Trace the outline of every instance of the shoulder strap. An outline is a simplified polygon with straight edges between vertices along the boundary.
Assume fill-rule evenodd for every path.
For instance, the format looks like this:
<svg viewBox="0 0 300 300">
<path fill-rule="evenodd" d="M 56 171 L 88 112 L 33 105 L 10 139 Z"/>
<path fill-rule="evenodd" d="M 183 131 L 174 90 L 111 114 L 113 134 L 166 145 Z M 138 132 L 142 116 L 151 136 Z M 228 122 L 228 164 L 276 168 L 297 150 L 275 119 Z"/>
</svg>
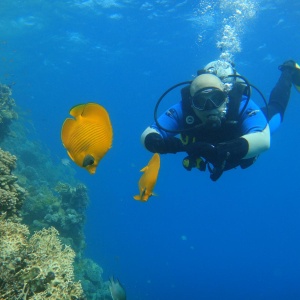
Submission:
<svg viewBox="0 0 300 300">
<path fill-rule="evenodd" d="M 192 108 L 192 99 L 190 93 L 190 85 L 187 86 L 181 89 L 182 106 L 183 114 L 184 125 L 186 128 L 193 127 L 198 123 L 198 119 L 195 114 Z"/>
<path fill-rule="evenodd" d="M 190 85 L 188 85 L 181 89 L 182 106 L 184 111 L 187 111 L 191 109 L 191 104 L 192 104 L 191 100 L 190 91 Z"/>
<path fill-rule="evenodd" d="M 245 86 L 243 84 L 239 83 L 235 83 L 232 89 L 228 92 L 229 97 L 228 110 L 226 115 L 226 119 L 228 123 L 236 124 L 238 122 L 239 110 L 242 98 L 245 88 Z"/>
</svg>

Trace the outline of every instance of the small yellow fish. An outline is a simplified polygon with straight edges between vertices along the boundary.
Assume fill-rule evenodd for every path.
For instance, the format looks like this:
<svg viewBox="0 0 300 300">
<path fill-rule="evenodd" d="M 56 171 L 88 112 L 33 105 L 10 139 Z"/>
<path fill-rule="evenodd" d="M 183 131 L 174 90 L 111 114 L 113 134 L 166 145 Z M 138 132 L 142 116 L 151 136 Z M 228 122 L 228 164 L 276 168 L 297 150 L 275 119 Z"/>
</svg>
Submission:
<svg viewBox="0 0 300 300">
<path fill-rule="evenodd" d="M 108 113 L 103 107 L 96 103 L 89 103 L 85 104 L 81 104 L 74 107 L 70 110 L 70 114 L 75 118 L 67 118 L 63 124 L 61 132 L 61 136 L 62 142 L 70 158 L 79 166 L 86 169 L 90 174 L 94 174 L 100 161 L 112 146 L 112 141 L 113 133 L 111 124 Z"/>
<path fill-rule="evenodd" d="M 154 196 L 153 190 L 155 186 L 157 179 L 159 171 L 160 165 L 160 157 L 158 153 L 155 153 L 150 160 L 147 166 L 145 166 L 142 170 L 141 168 L 141 172 L 144 172 L 140 179 L 138 184 L 139 186 L 139 190 L 140 194 L 135 196 L 134 197 L 135 200 L 139 200 L 143 202 L 146 202 L 153 194 Z"/>
</svg>

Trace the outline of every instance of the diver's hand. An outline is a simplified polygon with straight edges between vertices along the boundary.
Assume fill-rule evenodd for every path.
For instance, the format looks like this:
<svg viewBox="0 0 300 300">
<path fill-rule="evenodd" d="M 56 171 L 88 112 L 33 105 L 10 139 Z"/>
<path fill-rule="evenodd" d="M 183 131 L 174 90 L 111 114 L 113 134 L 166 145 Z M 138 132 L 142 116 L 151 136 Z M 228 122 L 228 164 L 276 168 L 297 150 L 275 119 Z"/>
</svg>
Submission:
<svg viewBox="0 0 300 300">
<path fill-rule="evenodd" d="M 192 143 L 188 145 L 185 146 L 185 152 L 191 157 L 203 157 L 209 160 L 210 162 L 210 159 L 208 158 L 215 156 L 216 152 L 216 149 L 214 145 L 208 143 L 200 142 L 195 142 L 197 143 Z"/>
<path fill-rule="evenodd" d="M 220 146 L 215 147 L 214 145 L 207 143 L 197 142 L 186 146 L 186 152 L 190 155 L 183 160 L 183 165 L 189 172 L 192 168 L 196 168 L 202 171 L 205 171 L 207 162 L 211 163 L 213 165 L 213 169 L 209 167 L 211 180 L 215 181 L 219 179 L 223 172 L 225 168 L 227 160 L 229 157 L 229 152 L 219 151 Z M 202 156 L 205 160 L 207 161 L 203 161 Z"/>
<path fill-rule="evenodd" d="M 194 168 L 196 168 L 201 171 L 205 171 L 206 169 L 206 162 L 200 157 L 196 157 L 188 156 L 184 158 L 182 162 L 183 167 L 188 171 L 190 171 Z"/>
<path fill-rule="evenodd" d="M 148 150 L 153 153 L 158 153 L 162 154 L 171 153 L 175 153 L 184 151 L 184 147 L 180 139 L 173 137 L 163 138 L 160 134 L 156 133 L 149 133 L 145 138 L 144 144 L 147 150 Z"/>
<path fill-rule="evenodd" d="M 215 166 L 219 166 L 223 164 L 224 160 L 226 157 L 226 155 L 222 155 L 218 150 L 218 147 L 215 146 L 209 143 L 201 142 L 196 142 L 185 146 L 185 149 L 189 156 L 189 157 L 194 158 L 202 157 L 203 158 Z"/>
<path fill-rule="evenodd" d="M 214 167 L 219 167 L 224 166 L 224 162 L 226 162 L 230 156 L 231 152 L 236 152 L 239 145 L 237 142 L 231 143 L 232 144 L 234 149 L 229 149 L 233 147 L 228 147 L 229 143 L 218 144 L 215 146 L 211 144 L 207 143 L 200 142 L 196 142 L 185 146 L 185 151 L 188 153 L 189 157 L 201 157 L 208 161 L 210 163 L 214 165 Z M 238 141 L 240 140 L 239 138 Z"/>
</svg>

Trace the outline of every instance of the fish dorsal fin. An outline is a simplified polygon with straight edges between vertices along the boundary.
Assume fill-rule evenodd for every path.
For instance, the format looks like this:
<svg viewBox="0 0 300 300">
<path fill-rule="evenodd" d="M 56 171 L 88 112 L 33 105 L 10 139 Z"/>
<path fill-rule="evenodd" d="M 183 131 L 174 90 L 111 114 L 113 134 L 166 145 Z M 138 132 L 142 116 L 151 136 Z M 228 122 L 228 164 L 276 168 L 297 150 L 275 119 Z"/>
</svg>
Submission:
<svg viewBox="0 0 300 300">
<path fill-rule="evenodd" d="M 84 118 L 92 120 L 99 120 L 99 118 L 106 121 L 106 122 L 110 122 L 109 119 L 109 117 L 107 111 L 100 105 L 96 103 L 88 103 L 84 105 L 79 105 L 79 107 L 74 107 L 70 113 L 74 110 L 74 114 L 75 112 L 78 116 L 78 112 Z"/>
<path fill-rule="evenodd" d="M 148 169 L 149 168 L 148 165 L 146 166 L 139 171 L 141 172 L 146 172 Z"/>
<path fill-rule="evenodd" d="M 85 104 L 80 104 L 78 105 L 77 105 L 72 108 L 71 109 L 69 113 L 75 118 L 81 115 L 83 111 L 85 106 L 87 105 Z"/>
</svg>

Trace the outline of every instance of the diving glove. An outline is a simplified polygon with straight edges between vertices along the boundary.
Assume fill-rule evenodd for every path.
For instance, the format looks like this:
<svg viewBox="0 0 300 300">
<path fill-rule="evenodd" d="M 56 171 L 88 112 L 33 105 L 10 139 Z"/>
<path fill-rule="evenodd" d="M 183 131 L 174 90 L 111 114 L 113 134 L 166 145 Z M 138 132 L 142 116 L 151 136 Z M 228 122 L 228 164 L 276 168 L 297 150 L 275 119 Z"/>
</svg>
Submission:
<svg viewBox="0 0 300 300">
<path fill-rule="evenodd" d="M 281 65 L 278 67 L 280 71 L 285 72 L 289 72 L 291 76 L 291 81 L 299 93 L 300 91 L 300 67 L 296 62 L 292 60 L 287 60 L 289 61 L 286 61 Z"/>
<path fill-rule="evenodd" d="M 180 139 L 179 139 L 175 137 L 163 138 L 160 134 L 151 132 L 153 133 L 150 133 L 145 137 L 144 144 L 147 150 L 148 150 L 153 153 L 158 153 L 162 154 L 171 153 L 175 153 L 185 151 L 184 147 Z"/>
</svg>

